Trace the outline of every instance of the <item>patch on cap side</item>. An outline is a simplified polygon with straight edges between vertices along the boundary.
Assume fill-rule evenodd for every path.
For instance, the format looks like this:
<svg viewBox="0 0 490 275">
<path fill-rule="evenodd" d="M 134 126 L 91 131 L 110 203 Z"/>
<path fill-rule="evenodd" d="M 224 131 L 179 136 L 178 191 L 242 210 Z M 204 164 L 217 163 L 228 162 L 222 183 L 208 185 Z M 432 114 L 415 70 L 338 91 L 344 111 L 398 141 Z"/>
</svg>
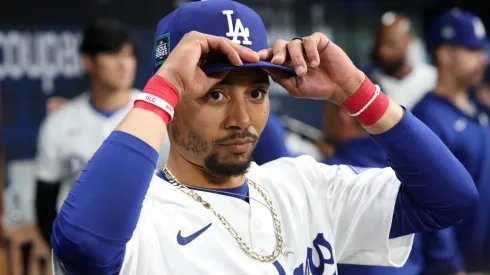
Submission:
<svg viewBox="0 0 490 275">
<path fill-rule="evenodd" d="M 170 33 L 166 33 L 161 35 L 156 39 L 155 48 L 155 66 L 161 65 L 166 59 L 170 53 Z"/>
</svg>

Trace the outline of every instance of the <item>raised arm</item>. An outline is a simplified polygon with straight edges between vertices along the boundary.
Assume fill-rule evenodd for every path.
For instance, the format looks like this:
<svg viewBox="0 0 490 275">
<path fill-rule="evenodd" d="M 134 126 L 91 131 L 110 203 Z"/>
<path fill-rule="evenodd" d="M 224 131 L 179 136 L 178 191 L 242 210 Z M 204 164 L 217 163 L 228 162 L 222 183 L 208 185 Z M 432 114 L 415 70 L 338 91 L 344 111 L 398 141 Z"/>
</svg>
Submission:
<svg viewBox="0 0 490 275">
<path fill-rule="evenodd" d="M 328 100 L 347 109 L 378 142 L 388 155 L 390 163 L 402 185 L 398 193 L 390 236 L 395 237 L 417 232 L 444 228 L 456 223 L 468 214 L 472 205 L 477 201 L 478 195 L 471 176 L 438 137 L 420 121 L 386 96 L 359 70 L 355 67 L 344 51 L 321 33 L 316 33 L 301 40 L 286 41 L 278 40 L 271 50 L 260 52 L 262 59 L 269 59 L 276 64 L 291 63 L 299 76 L 288 76 L 277 71 L 270 70 L 271 77 L 294 96 Z M 368 189 L 362 191 L 370 193 Z"/>
<path fill-rule="evenodd" d="M 373 137 L 386 152 L 392 169 L 368 169 L 363 171 L 345 166 L 329 166 L 317 163 L 304 164 L 299 170 L 307 177 L 314 188 L 305 190 L 314 205 L 313 216 L 323 216 L 328 220 L 327 227 L 334 235 L 336 261 L 340 263 L 402 266 L 408 257 L 412 241 L 412 237 L 394 238 L 416 232 L 434 230 L 451 226 L 469 214 L 472 205 L 476 203 L 478 195 L 471 177 L 462 165 L 434 133 L 420 121 L 386 96 L 354 65 L 342 49 L 319 32 L 307 37 L 290 41 L 278 40 L 271 49 L 259 52 L 262 59 L 271 59 L 272 63 L 279 64 L 290 63 L 295 69 L 298 76 L 289 76 L 278 71 L 268 70 L 272 78 L 294 96 L 328 100 L 347 109 Z"/>
<path fill-rule="evenodd" d="M 124 258 L 126 244 L 131 238 L 138 221 L 143 201 L 148 189 L 157 161 L 159 148 L 166 133 L 166 126 L 170 120 L 178 99 L 190 94 L 204 93 L 226 75 L 224 74 L 207 77 L 198 65 L 202 54 L 211 51 L 221 51 L 235 66 L 240 66 L 243 60 L 249 62 L 258 62 L 258 55 L 249 49 L 237 45 L 228 40 L 195 32 L 191 32 L 186 35 L 175 48 L 155 76 L 150 79 L 136 103 L 134 108 L 130 111 L 117 128 L 106 140 L 94 155 L 75 184 L 55 221 L 51 238 L 54 253 L 70 274 L 114 274 L 119 272 Z"/>
</svg>

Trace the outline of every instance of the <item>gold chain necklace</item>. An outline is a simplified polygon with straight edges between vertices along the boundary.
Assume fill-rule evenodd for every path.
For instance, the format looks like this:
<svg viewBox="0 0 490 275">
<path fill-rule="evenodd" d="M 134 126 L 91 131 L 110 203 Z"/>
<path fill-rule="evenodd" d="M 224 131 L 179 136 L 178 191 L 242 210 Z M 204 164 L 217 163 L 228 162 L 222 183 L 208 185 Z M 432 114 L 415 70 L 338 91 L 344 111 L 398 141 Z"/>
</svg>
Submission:
<svg viewBox="0 0 490 275">
<path fill-rule="evenodd" d="M 165 165 L 162 170 L 171 184 L 176 187 L 181 191 L 189 196 L 209 210 L 216 216 L 237 242 L 242 250 L 250 257 L 261 262 L 269 263 L 274 261 L 279 256 L 283 250 L 283 240 L 281 230 L 281 224 L 279 218 L 270 198 L 266 194 L 256 183 L 248 179 L 246 180 L 253 188 L 257 190 L 269 207 L 273 217 L 274 233 L 275 233 L 276 243 L 274 250 L 271 255 L 262 255 L 254 251 L 247 245 L 243 239 L 225 218 L 225 217 L 218 213 L 212 208 L 211 204 L 204 200 L 200 195 L 178 181 L 177 179 Z"/>
</svg>

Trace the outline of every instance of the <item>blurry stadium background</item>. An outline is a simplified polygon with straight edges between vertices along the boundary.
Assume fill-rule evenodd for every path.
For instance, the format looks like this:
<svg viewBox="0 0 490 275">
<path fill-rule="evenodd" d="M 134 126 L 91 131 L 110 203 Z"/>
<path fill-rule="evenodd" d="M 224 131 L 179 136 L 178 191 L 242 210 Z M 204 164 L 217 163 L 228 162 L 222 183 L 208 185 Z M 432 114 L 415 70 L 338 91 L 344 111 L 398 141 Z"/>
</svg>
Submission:
<svg viewBox="0 0 490 275">
<path fill-rule="evenodd" d="M 186 1 L 172 0 L 88 0 L 84 1 L 40 0 L 3 0 L 0 4 L 0 82 L 2 134 L 6 173 L 1 176 L 6 185 L 4 222 L 9 226 L 22 229 L 33 223 L 33 186 L 32 161 L 36 151 L 36 140 L 40 124 L 46 114 L 47 99 L 56 96 L 71 98 L 88 89 L 88 84 L 84 76 L 78 49 L 82 38 L 81 31 L 85 24 L 98 17 L 109 17 L 117 19 L 133 27 L 139 45 L 138 68 L 135 87 L 141 89 L 151 73 L 151 51 L 155 26 L 159 19 Z M 424 48 L 424 31 L 433 19 L 441 12 L 455 6 L 475 12 L 480 15 L 487 28 L 490 18 L 490 10 L 482 8 L 482 4 L 475 0 L 456 1 L 438 0 L 238 0 L 256 10 L 262 17 L 269 31 L 269 42 L 279 38 L 289 39 L 316 31 L 327 33 L 336 43 L 343 47 L 356 64 L 361 67 L 368 65 L 376 27 L 382 14 L 390 10 L 406 13 L 410 17 L 420 40 L 412 47 L 413 58 L 422 62 L 429 60 Z M 286 114 L 319 129 L 323 104 L 318 101 L 293 99 L 276 86 L 272 88 L 272 109 L 280 114 Z M 23 238 L 30 239 L 36 230 L 28 230 Z M 0 275 L 4 272 L 4 258 L 0 258 Z M 31 268 L 34 275 L 38 271 Z"/>
</svg>

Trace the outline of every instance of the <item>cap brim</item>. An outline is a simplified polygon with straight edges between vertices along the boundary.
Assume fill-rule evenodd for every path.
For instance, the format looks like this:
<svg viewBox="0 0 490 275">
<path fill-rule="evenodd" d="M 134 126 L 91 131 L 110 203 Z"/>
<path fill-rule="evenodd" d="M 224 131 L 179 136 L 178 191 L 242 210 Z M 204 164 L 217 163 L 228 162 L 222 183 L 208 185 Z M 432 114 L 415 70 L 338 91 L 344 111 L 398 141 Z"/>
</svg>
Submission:
<svg viewBox="0 0 490 275">
<path fill-rule="evenodd" d="M 468 43 L 461 43 L 462 46 L 472 49 L 488 49 L 490 45 L 489 40 L 485 39 L 484 40 L 476 41 Z"/>
<path fill-rule="evenodd" d="M 481 39 L 483 40 L 476 40 L 478 41 L 473 40 L 453 41 L 447 40 L 443 40 L 435 42 L 430 43 L 431 47 L 435 48 L 435 47 L 443 45 L 451 45 L 458 46 L 470 49 L 474 49 L 476 50 L 483 49 L 488 50 L 490 47 L 490 40 L 486 39 Z"/>
<path fill-rule="evenodd" d="M 230 63 L 226 64 L 207 64 L 202 67 L 203 71 L 207 74 L 211 74 L 226 71 L 237 69 L 248 68 L 267 68 L 278 69 L 284 71 L 293 75 L 296 75 L 295 71 L 291 68 L 284 66 L 273 64 L 269 62 L 265 61 L 258 61 L 260 62 L 252 63 L 245 63 L 241 66 L 234 66 L 234 65 Z"/>
</svg>

